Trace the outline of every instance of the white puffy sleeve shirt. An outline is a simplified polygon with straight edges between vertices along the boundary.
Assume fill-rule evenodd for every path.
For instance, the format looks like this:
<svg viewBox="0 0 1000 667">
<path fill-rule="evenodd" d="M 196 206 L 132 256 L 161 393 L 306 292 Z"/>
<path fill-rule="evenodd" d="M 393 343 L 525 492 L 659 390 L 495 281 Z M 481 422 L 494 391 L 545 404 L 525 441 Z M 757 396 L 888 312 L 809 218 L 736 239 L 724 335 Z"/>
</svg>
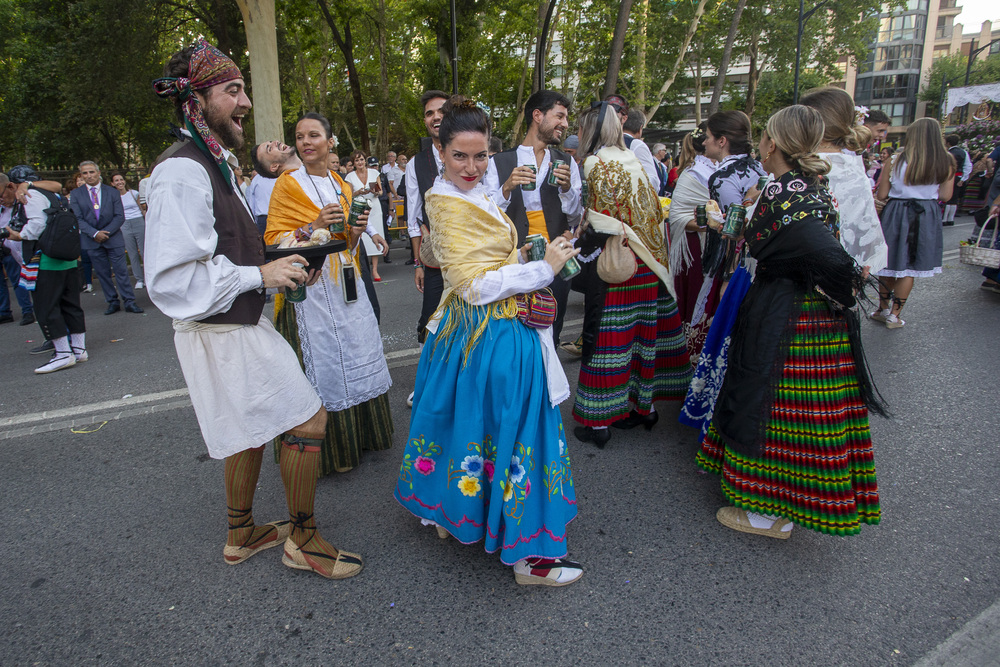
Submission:
<svg viewBox="0 0 1000 667">
<path fill-rule="evenodd" d="M 154 304 L 165 314 L 177 320 L 199 320 L 227 311 L 240 293 L 262 288 L 261 273 L 257 267 L 236 265 L 223 255 L 214 256 L 218 240 L 214 225 L 212 185 L 209 176 L 200 164 L 188 158 L 172 157 L 157 166 L 151 178 L 147 194 L 147 218 L 144 257 L 147 289 Z"/>
</svg>

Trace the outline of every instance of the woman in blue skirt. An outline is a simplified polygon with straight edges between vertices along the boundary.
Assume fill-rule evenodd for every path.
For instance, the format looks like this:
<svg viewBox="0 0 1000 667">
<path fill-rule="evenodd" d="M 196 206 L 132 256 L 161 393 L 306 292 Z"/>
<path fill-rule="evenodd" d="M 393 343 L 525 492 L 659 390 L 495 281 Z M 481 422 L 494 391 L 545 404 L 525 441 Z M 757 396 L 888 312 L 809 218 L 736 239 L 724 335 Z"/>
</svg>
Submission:
<svg viewBox="0 0 1000 667">
<path fill-rule="evenodd" d="M 501 551 L 501 561 L 514 567 L 516 583 L 563 586 L 582 577 L 581 566 L 567 560 L 566 525 L 576 516 L 576 501 L 565 434 L 558 405 L 570 392 L 555 350 L 550 326 L 555 314 L 555 302 L 547 287 L 569 258 L 579 253 L 561 236 L 546 246 L 544 260 L 526 261 L 526 249 L 516 249 L 517 231 L 489 197 L 481 182 L 488 166 L 489 122 L 484 111 L 457 95 L 445 104 L 440 133 L 444 169 L 424 198 L 430 233 L 425 238 L 443 271 L 445 287 L 439 308 L 427 326 L 428 334 L 418 368 L 409 437 L 395 491 L 397 500 L 426 524 L 435 525 L 441 538 L 451 535 L 466 545 L 484 540 L 487 552 Z"/>
</svg>

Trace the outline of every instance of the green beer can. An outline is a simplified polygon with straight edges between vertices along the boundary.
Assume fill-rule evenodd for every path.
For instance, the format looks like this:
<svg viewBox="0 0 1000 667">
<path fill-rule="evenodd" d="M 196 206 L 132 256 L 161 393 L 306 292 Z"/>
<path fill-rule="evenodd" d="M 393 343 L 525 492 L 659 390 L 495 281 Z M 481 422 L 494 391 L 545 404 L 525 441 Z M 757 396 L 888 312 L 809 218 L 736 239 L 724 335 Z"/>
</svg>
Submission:
<svg viewBox="0 0 1000 667">
<path fill-rule="evenodd" d="M 361 198 L 355 198 L 352 201 L 347 222 L 351 226 L 366 226 L 366 223 L 358 223 L 359 219 L 369 207 L 369 206 L 365 200 Z"/>
<path fill-rule="evenodd" d="M 746 215 L 746 207 L 740 205 L 734 204 L 729 206 L 721 233 L 724 237 L 735 238 L 741 234 Z"/>
</svg>

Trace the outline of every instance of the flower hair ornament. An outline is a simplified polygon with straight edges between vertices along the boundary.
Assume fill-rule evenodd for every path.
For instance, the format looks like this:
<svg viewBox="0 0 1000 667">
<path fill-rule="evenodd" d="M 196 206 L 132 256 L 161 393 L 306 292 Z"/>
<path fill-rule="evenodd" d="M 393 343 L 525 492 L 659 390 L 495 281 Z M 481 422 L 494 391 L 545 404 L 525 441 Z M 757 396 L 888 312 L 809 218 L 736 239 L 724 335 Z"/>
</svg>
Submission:
<svg viewBox="0 0 1000 667">
<path fill-rule="evenodd" d="M 869 108 L 865 106 L 855 106 L 855 121 L 856 125 L 863 125 L 865 121 L 869 115 Z"/>
<path fill-rule="evenodd" d="M 700 127 L 696 127 L 691 133 L 692 139 L 696 139 L 701 138 L 705 134 L 704 130 Z"/>
</svg>

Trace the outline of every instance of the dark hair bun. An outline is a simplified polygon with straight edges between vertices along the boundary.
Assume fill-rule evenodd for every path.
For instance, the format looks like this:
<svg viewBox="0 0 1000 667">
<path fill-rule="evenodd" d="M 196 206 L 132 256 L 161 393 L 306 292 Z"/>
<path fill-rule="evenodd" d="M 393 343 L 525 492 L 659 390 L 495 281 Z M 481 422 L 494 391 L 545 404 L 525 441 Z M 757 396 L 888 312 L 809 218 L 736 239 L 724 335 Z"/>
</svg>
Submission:
<svg viewBox="0 0 1000 667">
<path fill-rule="evenodd" d="M 439 130 L 439 137 L 442 147 L 448 145 L 456 134 L 467 132 L 475 132 L 490 137 L 490 123 L 488 115 L 476 103 L 462 95 L 454 95 L 442 105 L 443 118 Z"/>
</svg>

